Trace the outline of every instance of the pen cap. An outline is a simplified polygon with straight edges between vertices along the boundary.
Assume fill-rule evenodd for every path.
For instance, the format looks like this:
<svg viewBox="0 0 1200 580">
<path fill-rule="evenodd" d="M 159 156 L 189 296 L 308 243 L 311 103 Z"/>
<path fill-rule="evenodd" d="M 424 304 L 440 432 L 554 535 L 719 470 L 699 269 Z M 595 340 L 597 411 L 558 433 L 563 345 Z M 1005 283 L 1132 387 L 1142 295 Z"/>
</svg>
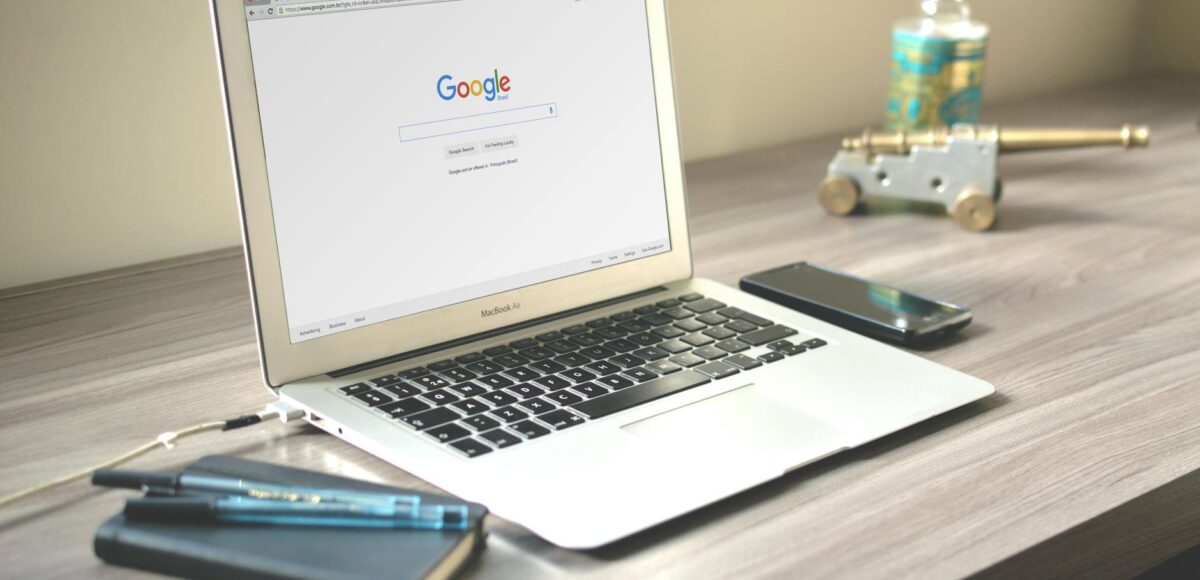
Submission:
<svg viewBox="0 0 1200 580">
<path fill-rule="evenodd" d="M 101 469 L 94 472 L 92 478 L 92 484 L 98 486 L 141 490 L 146 489 L 175 489 L 178 484 L 179 475 L 172 473 Z"/>
<path fill-rule="evenodd" d="M 124 513 L 128 519 L 138 521 L 152 521 L 176 523 L 211 521 L 215 518 L 216 500 L 209 498 L 147 498 L 127 500 Z"/>
</svg>

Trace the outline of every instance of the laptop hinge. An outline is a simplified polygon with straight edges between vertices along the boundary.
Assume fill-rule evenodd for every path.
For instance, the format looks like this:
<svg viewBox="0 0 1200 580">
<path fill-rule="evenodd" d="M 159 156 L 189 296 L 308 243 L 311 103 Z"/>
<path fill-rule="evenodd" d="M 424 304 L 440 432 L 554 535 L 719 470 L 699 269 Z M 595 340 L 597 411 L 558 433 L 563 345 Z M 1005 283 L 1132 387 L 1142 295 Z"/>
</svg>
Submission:
<svg viewBox="0 0 1200 580">
<path fill-rule="evenodd" d="M 409 359 L 502 335 L 582 313 L 602 308 L 626 301 L 636 299 L 667 290 L 664 286 L 660 286 L 571 309 L 545 316 L 448 341 L 345 368 L 326 373 L 331 377 L 336 378 Z"/>
</svg>

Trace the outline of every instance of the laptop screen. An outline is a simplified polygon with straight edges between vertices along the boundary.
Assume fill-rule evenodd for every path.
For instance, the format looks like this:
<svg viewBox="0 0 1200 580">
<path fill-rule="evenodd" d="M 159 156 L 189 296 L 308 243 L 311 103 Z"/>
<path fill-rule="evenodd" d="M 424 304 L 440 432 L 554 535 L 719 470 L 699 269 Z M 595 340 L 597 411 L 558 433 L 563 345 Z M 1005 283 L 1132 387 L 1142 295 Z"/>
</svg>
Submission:
<svg viewBox="0 0 1200 580">
<path fill-rule="evenodd" d="M 642 0 L 339 0 L 335 1 L 245 0 L 288 325 L 294 343 L 670 251 L 667 208 L 645 6 Z"/>
</svg>

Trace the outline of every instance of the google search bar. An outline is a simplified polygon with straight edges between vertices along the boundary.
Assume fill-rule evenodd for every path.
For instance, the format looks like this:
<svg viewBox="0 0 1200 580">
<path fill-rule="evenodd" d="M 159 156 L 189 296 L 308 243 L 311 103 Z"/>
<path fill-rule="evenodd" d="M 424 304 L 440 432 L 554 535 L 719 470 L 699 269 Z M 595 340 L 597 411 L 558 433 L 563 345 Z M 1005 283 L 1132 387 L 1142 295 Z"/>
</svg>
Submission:
<svg viewBox="0 0 1200 580">
<path fill-rule="evenodd" d="M 400 142 L 406 142 L 465 133 L 556 118 L 558 114 L 557 103 L 545 103 L 543 104 L 451 118 L 399 126 Z"/>
</svg>

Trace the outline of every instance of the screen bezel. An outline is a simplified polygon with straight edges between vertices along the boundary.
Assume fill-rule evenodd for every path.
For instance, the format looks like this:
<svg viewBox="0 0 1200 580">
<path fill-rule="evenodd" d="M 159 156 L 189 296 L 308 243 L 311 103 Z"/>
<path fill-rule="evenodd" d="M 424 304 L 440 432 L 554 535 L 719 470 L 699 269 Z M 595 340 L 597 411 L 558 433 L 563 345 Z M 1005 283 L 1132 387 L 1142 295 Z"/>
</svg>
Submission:
<svg viewBox="0 0 1200 580">
<path fill-rule="evenodd" d="M 671 250 L 664 253 L 500 293 L 298 343 L 292 343 L 284 305 L 282 277 L 276 241 L 246 17 L 242 0 L 214 0 L 210 3 L 234 172 L 262 367 L 267 385 L 275 389 L 286 383 L 534 319 L 690 277 L 692 273 L 683 172 L 669 49 L 665 0 L 645 0 L 654 90 L 656 101 Z M 522 307 L 497 316 L 483 317 L 480 310 L 518 302 Z"/>
</svg>

